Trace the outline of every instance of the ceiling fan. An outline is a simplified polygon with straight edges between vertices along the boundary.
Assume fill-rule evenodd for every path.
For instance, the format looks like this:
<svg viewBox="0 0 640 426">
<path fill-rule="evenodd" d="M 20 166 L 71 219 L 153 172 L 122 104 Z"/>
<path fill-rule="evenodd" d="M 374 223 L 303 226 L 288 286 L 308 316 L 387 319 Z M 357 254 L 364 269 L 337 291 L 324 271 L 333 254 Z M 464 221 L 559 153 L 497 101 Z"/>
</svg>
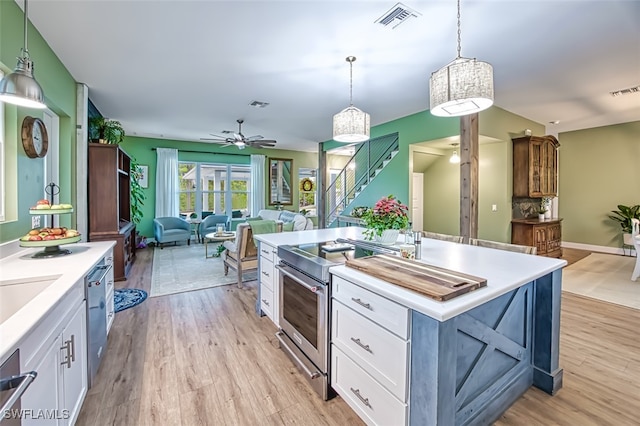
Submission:
<svg viewBox="0 0 640 426">
<path fill-rule="evenodd" d="M 234 145 L 241 149 L 243 149 L 248 146 L 253 148 L 274 147 L 276 142 L 275 140 L 269 140 L 263 139 L 263 136 L 259 135 L 245 137 L 242 133 L 241 127 L 244 121 L 242 118 L 237 120 L 238 126 L 238 132 L 226 131 L 222 132 L 232 134 L 234 135 L 228 137 L 211 134 L 215 138 L 200 138 L 204 141 L 209 141 L 213 143 L 221 144 L 224 146 L 230 146 Z"/>
</svg>

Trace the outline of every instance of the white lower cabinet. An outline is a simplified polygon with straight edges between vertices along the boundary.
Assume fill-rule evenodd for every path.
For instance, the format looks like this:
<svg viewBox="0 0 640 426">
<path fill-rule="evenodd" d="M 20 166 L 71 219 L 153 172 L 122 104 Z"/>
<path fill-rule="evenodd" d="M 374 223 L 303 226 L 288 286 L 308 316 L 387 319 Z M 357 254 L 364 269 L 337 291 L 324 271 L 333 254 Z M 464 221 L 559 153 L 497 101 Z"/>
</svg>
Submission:
<svg viewBox="0 0 640 426">
<path fill-rule="evenodd" d="M 332 281 L 331 351 L 331 385 L 355 412 L 369 425 L 405 425 L 408 420 L 408 392 L 410 344 L 409 339 L 409 309 L 341 278 L 333 276 Z"/>
<path fill-rule="evenodd" d="M 31 357 L 24 360 L 21 371 L 36 371 L 37 376 L 21 398 L 21 406 L 23 413 L 22 425 L 26 426 L 61 425 L 74 425 L 87 391 L 86 305 L 86 301 L 82 300 L 74 300 L 73 309 L 63 313 L 61 318 L 56 311 L 48 315 L 21 348 L 21 353 L 28 354 L 22 350 L 38 346 Z M 76 286 L 83 286 L 79 282 Z"/>
<path fill-rule="evenodd" d="M 278 271 L 275 267 L 279 261 L 277 254 L 277 247 L 261 242 L 259 244 L 259 252 L 260 256 L 259 263 L 259 272 L 258 276 L 260 288 L 260 306 L 262 311 L 277 325 L 278 325 Z"/>
</svg>

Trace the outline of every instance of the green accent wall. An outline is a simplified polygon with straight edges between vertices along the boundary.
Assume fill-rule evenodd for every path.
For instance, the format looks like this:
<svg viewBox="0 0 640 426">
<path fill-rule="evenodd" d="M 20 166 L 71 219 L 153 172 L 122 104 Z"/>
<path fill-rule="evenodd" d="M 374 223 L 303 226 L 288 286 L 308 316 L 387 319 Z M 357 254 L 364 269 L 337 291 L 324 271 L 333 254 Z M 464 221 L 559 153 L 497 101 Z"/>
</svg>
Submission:
<svg viewBox="0 0 640 426">
<path fill-rule="evenodd" d="M 631 205 L 640 204 L 640 121 L 628 123 L 563 133 L 559 133 L 559 216 L 563 218 L 563 241 L 613 247 L 618 248 L 622 246 L 622 237 L 620 225 L 607 217 L 611 210 L 616 210 L 618 204 Z"/>
<path fill-rule="evenodd" d="M 317 168 L 317 153 L 286 150 L 277 150 L 265 148 L 261 149 L 247 148 L 241 151 L 234 147 L 222 147 L 216 144 L 205 144 L 198 142 L 192 142 L 127 136 L 121 146 L 124 150 L 140 164 L 149 166 L 148 187 L 143 190 L 146 197 L 142 208 L 143 216 L 141 223 L 137 225 L 137 231 L 141 234 L 148 237 L 153 237 L 153 219 L 155 215 L 155 195 L 156 191 L 155 182 L 157 158 L 153 148 L 171 148 L 178 149 L 179 161 L 188 161 L 233 164 L 250 164 L 250 155 L 255 154 L 265 155 L 265 172 L 268 173 L 267 161 L 270 157 L 292 159 L 293 171 L 293 206 L 283 206 L 287 210 L 298 211 L 298 168 Z M 268 198 L 268 179 L 265 179 L 264 185 L 265 195 Z M 265 197 L 265 207 L 272 208 L 268 206 L 268 201 Z"/>
<path fill-rule="evenodd" d="M 75 203 L 76 185 L 75 165 L 76 159 L 76 82 L 62 63 L 34 27 L 29 23 L 28 34 L 29 52 L 35 68 L 34 75 L 42 87 L 45 94 L 45 101 L 49 109 L 59 116 L 59 181 L 60 193 L 56 201 Z M 22 148 L 21 135 L 21 123 L 25 116 L 43 117 L 42 111 L 5 104 L 5 164 L 2 170 L 5 175 L 5 184 L 7 221 L 0 224 L 0 242 L 10 241 L 25 235 L 31 228 L 31 217 L 27 210 L 43 197 L 45 184 L 43 173 L 43 159 L 29 159 Z M 5 73 L 9 73 L 14 69 L 23 44 L 23 12 L 14 1 L 0 1 L 0 67 Z M 65 215 L 56 217 L 56 225 L 73 227 L 75 223 L 75 215 Z"/>
</svg>

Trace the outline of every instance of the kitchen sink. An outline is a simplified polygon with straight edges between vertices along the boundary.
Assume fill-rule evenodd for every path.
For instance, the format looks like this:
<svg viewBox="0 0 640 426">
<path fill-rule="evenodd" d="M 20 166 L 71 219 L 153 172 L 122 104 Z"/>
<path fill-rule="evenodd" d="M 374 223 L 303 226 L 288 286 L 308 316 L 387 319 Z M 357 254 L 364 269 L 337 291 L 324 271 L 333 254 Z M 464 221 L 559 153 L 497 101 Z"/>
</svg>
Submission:
<svg viewBox="0 0 640 426">
<path fill-rule="evenodd" d="M 61 275 L 48 276 L 11 280 L 4 280 L 0 281 L 0 324 L 4 323 L 5 321 L 18 311 L 59 278 Z"/>
</svg>

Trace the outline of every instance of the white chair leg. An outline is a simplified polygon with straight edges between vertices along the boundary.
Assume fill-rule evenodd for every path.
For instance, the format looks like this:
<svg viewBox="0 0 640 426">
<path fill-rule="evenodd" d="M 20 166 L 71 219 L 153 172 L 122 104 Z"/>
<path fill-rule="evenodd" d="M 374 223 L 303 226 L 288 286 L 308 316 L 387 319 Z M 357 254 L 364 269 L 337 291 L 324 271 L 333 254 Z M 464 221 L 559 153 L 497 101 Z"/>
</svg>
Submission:
<svg viewBox="0 0 640 426">
<path fill-rule="evenodd" d="M 631 277 L 631 281 L 636 281 L 640 275 L 640 254 L 639 256 L 637 252 L 636 254 L 636 264 L 633 272 Z"/>
</svg>

